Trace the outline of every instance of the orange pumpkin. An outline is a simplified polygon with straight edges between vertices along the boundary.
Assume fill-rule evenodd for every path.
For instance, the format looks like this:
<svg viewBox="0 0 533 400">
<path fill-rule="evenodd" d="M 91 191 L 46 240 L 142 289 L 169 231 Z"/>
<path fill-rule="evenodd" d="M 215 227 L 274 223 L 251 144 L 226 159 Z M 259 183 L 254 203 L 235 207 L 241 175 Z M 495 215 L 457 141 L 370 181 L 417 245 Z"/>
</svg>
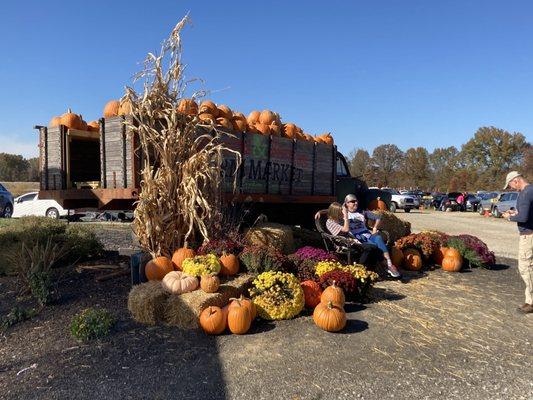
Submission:
<svg viewBox="0 0 533 400">
<path fill-rule="evenodd" d="M 201 121 L 208 123 L 212 123 L 216 121 L 216 119 L 212 114 L 206 113 L 200 113 L 198 116 Z"/>
<path fill-rule="evenodd" d="M 194 115 L 198 114 L 198 106 L 196 102 L 192 99 L 188 99 L 184 98 L 179 101 L 177 109 L 180 112 L 184 114 L 190 115 Z"/>
<path fill-rule="evenodd" d="M 148 262 L 145 267 L 145 275 L 148 280 L 162 280 L 166 274 L 174 270 L 174 267 L 172 262 L 169 258 L 165 257 L 156 257 Z"/>
<path fill-rule="evenodd" d="M 296 125 L 292 123 L 286 123 L 288 124 L 283 124 L 282 129 L 283 127 L 283 136 L 292 139 L 296 139 L 298 136 L 298 132 L 296 128 Z"/>
<path fill-rule="evenodd" d="M 234 111 L 233 114 L 233 118 L 243 119 L 246 120 L 246 118 L 244 114 L 243 113 Z"/>
<path fill-rule="evenodd" d="M 312 135 L 308 134 L 303 134 L 303 135 L 305 139 L 306 140 L 310 142 L 314 142 L 314 137 Z"/>
<path fill-rule="evenodd" d="M 260 113 L 259 118 L 259 123 L 266 124 L 264 125 L 269 125 L 273 123 L 276 119 L 275 115 L 272 111 L 268 110 L 264 110 Z"/>
<path fill-rule="evenodd" d="M 229 309 L 237 305 L 236 301 L 238 300 L 242 306 L 249 308 L 248 309 L 252 320 L 256 319 L 257 311 L 255 305 L 252 301 L 252 300 L 245 297 L 241 294 L 240 298 L 238 299 L 230 299 L 230 303 L 228 305 L 228 309 Z"/>
<path fill-rule="evenodd" d="M 200 282 L 200 286 L 203 291 L 207 293 L 215 293 L 218 291 L 220 284 L 220 280 L 216 274 L 208 274 L 202 276 Z"/>
<path fill-rule="evenodd" d="M 270 135 L 270 126 L 262 123 L 256 123 L 255 126 L 258 132 L 264 135 Z"/>
<path fill-rule="evenodd" d="M 173 254 L 172 258 L 172 262 L 174 266 L 174 269 L 179 270 L 183 269 L 182 268 L 182 263 L 185 259 L 189 258 L 193 258 L 196 254 L 194 250 L 189 248 L 178 248 Z"/>
<path fill-rule="evenodd" d="M 385 202 L 380 199 L 382 198 L 378 197 L 376 199 L 372 200 L 369 204 L 368 209 L 372 211 L 375 210 L 379 210 L 386 211 L 389 209 L 388 208 Z"/>
<path fill-rule="evenodd" d="M 420 253 L 417 249 L 412 248 L 408 248 L 403 250 L 404 260 L 403 264 L 406 269 L 412 271 L 418 271 L 422 269 L 423 264 L 422 257 Z"/>
<path fill-rule="evenodd" d="M 129 99 L 125 99 L 120 102 L 119 110 L 118 111 L 118 115 L 127 115 L 131 114 L 132 110 L 132 105 Z"/>
<path fill-rule="evenodd" d="M 245 118 L 236 118 L 234 117 L 232 121 L 233 129 L 234 131 L 241 132 L 245 132 L 247 129 L 247 123 Z"/>
<path fill-rule="evenodd" d="M 338 304 L 342 307 L 345 303 L 345 296 L 342 288 L 338 287 L 333 280 L 333 284 L 327 287 L 323 292 L 321 296 L 321 302 L 324 303 L 332 302 Z"/>
<path fill-rule="evenodd" d="M 103 112 L 103 116 L 106 118 L 117 116 L 119 111 L 120 106 L 120 102 L 117 100 L 110 100 L 105 106 Z"/>
<path fill-rule="evenodd" d="M 99 121 L 95 120 L 88 122 L 87 124 L 88 130 L 92 132 L 99 132 L 99 128 L 100 126 Z"/>
<path fill-rule="evenodd" d="M 230 120 L 233 118 L 233 113 L 231 109 L 228 106 L 224 105 L 220 105 L 216 108 L 218 108 L 218 116 Z"/>
<path fill-rule="evenodd" d="M 463 262 L 463 258 L 457 249 L 453 248 L 449 248 L 446 252 L 444 257 L 442 261 L 442 269 L 449 272 L 457 272 L 461 270 Z"/>
<path fill-rule="evenodd" d="M 61 117 L 59 116 L 55 116 L 50 120 L 49 125 L 49 127 L 58 127 L 61 123 Z"/>
<path fill-rule="evenodd" d="M 275 136 L 280 136 L 281 134 L 281 127 L 274 122 L 270 124 L 269 127 L 271 134 Z"/>
<path fill-rule="evenodd" d="M 249 309 L 240 302 L 240 300 L 234 300 L 231 305 L 228 309 L 227 321 L 228 327 L 231 332 L 235 334 L 245 334 L 250 328 L 252 320 Z"/>
<path fill-rule="evenodd" d="M 227 129 L 231 130 L 233 129 L 233 125 L 231 121 L 229 119 L 221 117 L 220 117 L 216 119 L 216 121 L 217 125 L 221 126 Z"/>
<path fill-rule="evenodd" d="M 239 265 L 239 260 L 237 256 L 233 254 L 225 254 L 220 257 L 220 262 L 221 266 L 220 275 L 227 276 L 231 276 L 237 274 L 239 271 L 240 263 Z"/>
<path fill-rule="evenodd" d="M 322 291 L 319 284 L 317 282 L 309 280 L 301 282 L 301 286 L 304 292 L 305 306 L 307 308 L 313 308 L 320 304 Z"/>
<path fill-rule="evenodd" d="M 81 130 L 86 131 L 88 130 L 88 126 L 86 121 L 83 119 L 82 115 L 79 115 L 79 122 L 78 129 Z"/>
<path fill-rule="evenodd" d="M 199 318 L 199 323 L 202 328 L 206 334 L 217 335 L 221 333 L 225 330 L 226 326 L 226 316 L 224 312 L 219 307 L 215 306 L 210 306 L 203 310 Z"/>
<path fill-rule="evenodd" d="M 256 127 L 254 126 L 256 125 L 250 125 L 248 122 L 247 127 L 247 128 L 246 132 L 251 133 L 258 133 L 258 134 L 260 133 Z"/>
<path fill-rule="evenodd" d="M 326 302 L 328 303 L 321 303 L 316 306 L 313 315 L 313 319 L 316 325 L 322 329 L 329 332 L 337 332 L 343 329 L 346 325 L 346 314 L 342 306 L 331 301 Z"/>
<path fill-rule="evenodd" d="M 252 126 L 257 123 L 259 122 L 260 114 L 262 114 L 258 111 L 255 110 L 251 112 L 250 113 L 247 118 L 247 121 L 248 125 Z"/>
<path fill-rule="evenodd" d="M 436 264 L 441 265 L 447 251 L 450 248 L 442 246 L 432 254 L 432 259 Z"/>
<path fill-rule="evenodd" d="M 204 113 L 211 114 L 216 119 L 219 115 L 219 111 L 215 103 L 209 100 L 205 100 L 200 104 L 199 108 L 199 112 L 200 114 Z"/>
<path fill-rule="evenodd" d="M 81 120 L 78 114 L 72 113 L 71 109 L 69 108 L 66 113 L 64 113 L 61 117 L 60 124 L 65 126 L 70 129 L 80 129 L 81 125 Z"/>
<path fill-rule="evenodd" d="M 403 263 L 404 259 L 404 255 L 402 251 L 398 248 L 395 246 L 393 246 L 390 251 L 390 255 L 392 264 L 397 267 L 401 267 Z"/>
</svg>

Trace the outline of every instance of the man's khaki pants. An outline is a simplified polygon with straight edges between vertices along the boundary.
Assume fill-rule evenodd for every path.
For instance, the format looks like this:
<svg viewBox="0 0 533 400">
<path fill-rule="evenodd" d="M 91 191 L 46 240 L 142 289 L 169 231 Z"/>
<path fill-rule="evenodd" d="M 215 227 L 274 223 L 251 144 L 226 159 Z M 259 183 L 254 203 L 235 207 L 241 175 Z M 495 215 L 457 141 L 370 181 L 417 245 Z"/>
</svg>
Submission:
<svg viewBox="0 0 533 400">
<path fill-rule="evenodd" d="M 520 235 L 519 240 L 518 268 L 521 276 L 524 281 L 526 285 L 525 294 L 525 302 L 528 304 L 533 304 L 533 234 L 528 235 Z"/>
</svg>

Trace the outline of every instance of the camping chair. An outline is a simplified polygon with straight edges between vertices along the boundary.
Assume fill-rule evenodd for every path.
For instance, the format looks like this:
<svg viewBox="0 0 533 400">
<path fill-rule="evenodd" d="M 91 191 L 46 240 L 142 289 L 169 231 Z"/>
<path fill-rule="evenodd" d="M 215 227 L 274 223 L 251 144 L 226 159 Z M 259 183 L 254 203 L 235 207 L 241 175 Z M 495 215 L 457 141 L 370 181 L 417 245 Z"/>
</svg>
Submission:
<svg viewBox="0 0 533 400">
<path fill-rule="evenodd" d="M 382 252 L 373 243 L 358 243 L 354 237 L 337 235 L 336 237 L 330 233 L 326 227 L 327 215 L 327 210 L 321 210 L 317 213 L 321 216 L 315 220 L 315 225 L 322 238 L 327 251 L 333 252 L 342 257 L 347 259 L 348 264 L 352 264 L 352 260 L 360 264 L 366 265 L 368 263 L 372 263 L 372 258 L 378 258 L 374 261 L 380 261 L 383 257 Z M 385 241 L 388 245 L 389 237 L 388 233 L 384 231 L 379 231 Z"/>
</svg>

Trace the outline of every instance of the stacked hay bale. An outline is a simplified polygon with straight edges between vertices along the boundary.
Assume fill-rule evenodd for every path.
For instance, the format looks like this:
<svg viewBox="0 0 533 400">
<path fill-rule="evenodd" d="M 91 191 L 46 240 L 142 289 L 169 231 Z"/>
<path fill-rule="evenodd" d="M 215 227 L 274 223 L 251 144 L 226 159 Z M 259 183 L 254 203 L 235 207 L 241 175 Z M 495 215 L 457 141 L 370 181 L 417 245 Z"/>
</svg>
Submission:
<svg viewBox="0 0 533 400">
<path fill-rule="evenodd" d="M 276 249 L 286 255 L 294 252 L 294 240 L 292 228 L 283 224 L 264 222 L 266 223 L 261 223 L 247 230 L 245 237 L 246 242 L 251 245 L 271 247 Z"/>
<path fill-rule="evenodd" d="M 372 212 L 381 217 L 380 229 L 388 232 L 389 236 L 389 241 L 392 243 L 401 238 L 410 234 L 411 232 L 411 223 L 400 219 L 394 213 L 387 211 L 377 210 Z M 369 220 L 370 227 L 374 226 L 373 225 L 374 221 Z"/>
</svg>

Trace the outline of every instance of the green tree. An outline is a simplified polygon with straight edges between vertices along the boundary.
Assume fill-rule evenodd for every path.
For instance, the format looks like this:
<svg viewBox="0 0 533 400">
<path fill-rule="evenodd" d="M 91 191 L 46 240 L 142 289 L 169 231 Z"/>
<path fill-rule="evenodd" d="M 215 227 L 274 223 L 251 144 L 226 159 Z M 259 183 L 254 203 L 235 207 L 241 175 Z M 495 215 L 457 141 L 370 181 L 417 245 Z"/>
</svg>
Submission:
<svg viewBox="0 0 533 400">
<path fill-rule="evenodd" d="M 376 168 L 378 182 L 377 183 L 378 186 L 396 186 L 398 183 L 398 177 L 400 168 L 404 155 L 404 154 L 395 144 L 384 144 L 375 148 L 372 154 L 372 165 Z"/>
<path fill-rule="evenodd" d="M 360 148 L 352 150 L 349 155 L 347 160 L 350 172 L 352 176 L 358 177 L 362 177 L 366 180 L 367 171 L 371 165 L 371 158 L 367 150 Z"/>
<path fill-rule="evenodd" d="M 452 146 L 445 148 L 436 148 L 428 157 L 430 167 L 433 177 L 433 189 L 437 191 L 446 191 L 448 188 L 456 170 L 458 169 L 458 158 L 459 152 L 456 147 Z"/>
<path fill-rule="evenodd" d="M 5 153 L 0 153 L 0 181 L 23 181 L 27 179 L 28 173 L 27 173 L 29 165 L 28 161 L 24 159 L 21 155 L 17 155 Z"/>
<path fill-rule="evenodd" d="M 401 169 L 402 174 L 401 185 L 405 187 L 414 188 L 421 188 L 426 189 L 431 187 L 432 176 L 430 168 L 428 151 L 422 147 L 415 148 L 409 148 L 405 153 L 402 164 Z"/>
<path fill-rule="evenodd" d="M 40 177 L 39 172 L 39 159 L 40 158 L 36 157 L 35 158 L 31 158 L 27 160 L 28 162 L 28 181 L 32 182 L 36 182 L 39 181 Z"/>
</svg>

